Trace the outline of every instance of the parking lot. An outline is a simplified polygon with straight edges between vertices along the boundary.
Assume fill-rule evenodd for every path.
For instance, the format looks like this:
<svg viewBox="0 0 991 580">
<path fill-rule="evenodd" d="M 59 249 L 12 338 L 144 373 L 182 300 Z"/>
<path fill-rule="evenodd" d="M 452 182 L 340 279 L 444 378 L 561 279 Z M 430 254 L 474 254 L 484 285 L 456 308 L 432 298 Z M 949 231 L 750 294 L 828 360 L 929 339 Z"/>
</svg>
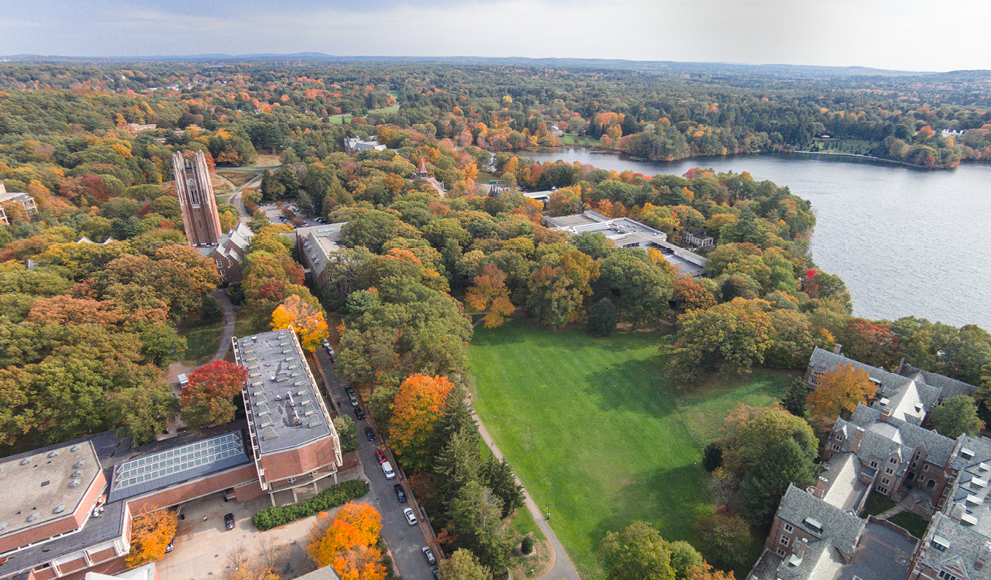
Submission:
<svg viewBox="0 0 991 580">
<path fill-rule="evenodd" d="M 259 209 L 263 211 L 271 223 L 276 224 L 286 223 L 292 226 L 291 222 L 281 219 L 284 217 L 274 202 L 267 202 L 259 206 Z M 300 219 L 304 220 L 306 226 L 311 226 L 319 224 L 316 217 L 308 216 L 299 211 L 295 204 L 290 202 L 284 202 L 286 207 L 295 213 Z"/>
</svg>

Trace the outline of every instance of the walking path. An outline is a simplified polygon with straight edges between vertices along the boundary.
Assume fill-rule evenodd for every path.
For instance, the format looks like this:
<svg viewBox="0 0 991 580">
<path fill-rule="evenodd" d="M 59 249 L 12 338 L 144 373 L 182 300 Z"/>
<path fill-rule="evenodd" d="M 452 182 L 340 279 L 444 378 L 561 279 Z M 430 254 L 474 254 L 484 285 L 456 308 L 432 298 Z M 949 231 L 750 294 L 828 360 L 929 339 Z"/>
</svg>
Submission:
<svg viewBox="0 0 991 580">
<path fill-rule="evenodd" d="M 523 490 L 526 505 L 537 524 L 546 536 L 554 551 L 552 568 L 540 580 L 580 580 L 577 570 L 545 518 L 545 514 L 541 512 L 538 506 L 526 490 L 517 476 L 515 481 Z M 471 406 L 472 419 L 476 421 L 480 435 L 497 459 L 501 460 L 505 458 L 494 442 L 472 407 Z"/>
<path fill-rule="evenodd" d="M 227 295 L 225 290 L 221 289 L 217 289 L 212 294 L 217 300 L 223 308 L 224 326 L 220 342 L 217 352 L 212 360 L 221 360 L 225 358 L 230 348 L 232 339 L 235 331 L 235 319 L 234 308 Z"/>
</svg>

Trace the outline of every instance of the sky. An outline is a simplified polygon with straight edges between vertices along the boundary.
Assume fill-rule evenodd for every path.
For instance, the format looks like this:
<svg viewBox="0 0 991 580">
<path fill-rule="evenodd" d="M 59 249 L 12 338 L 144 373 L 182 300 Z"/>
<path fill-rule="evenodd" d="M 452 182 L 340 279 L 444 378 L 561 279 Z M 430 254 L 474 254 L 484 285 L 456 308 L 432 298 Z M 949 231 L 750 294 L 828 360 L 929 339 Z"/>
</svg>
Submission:
<svg viewBox="0 0 991 580">
<path fill-rule="evenodd" d="M 0 0 L 0 55 L 31 54 L 69 56 L 173 56 L 221 53 L 231 55 L 314 52 L 343 56 L 453 56 L 617 59 L 659 61 L 855 66 L 914 71 L 991 69 L 991 3 L 986 0 L 721 0 L 440 0 L 418 1 L 370 0 L 250 0 L 235 2 L 224 0 L 31 0 Z"/>
</svg>

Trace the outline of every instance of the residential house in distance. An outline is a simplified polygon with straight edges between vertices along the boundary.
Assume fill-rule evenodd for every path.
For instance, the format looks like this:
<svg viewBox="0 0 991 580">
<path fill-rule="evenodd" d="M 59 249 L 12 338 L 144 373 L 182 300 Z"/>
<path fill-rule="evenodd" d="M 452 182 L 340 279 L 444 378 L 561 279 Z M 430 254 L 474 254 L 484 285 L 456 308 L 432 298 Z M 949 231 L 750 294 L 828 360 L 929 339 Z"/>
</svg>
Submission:
<svg viewBox="0 0 991 580">
<path fill-rule="evenodd" d="M 3 208 L 3 204 L 12 203 L 16 203 L 21 204 L 30 216 L 37 214 L 37 206 L 35 201 L 29 194 L 22 192 L 7 192 L 5 187 L 2 181 L 0 181 L 0 224 L 9 225 L 9 220 Z"/>
<path fill-rule="evenodd" d="M 442 182 L 433 177 L 430 176 L 425 164 L 425 159 L 421 155 L 419 166 L 416 175 L 410 180 L 411 182 L 422 181 L 428 184 L 442 197 L 446 194 L 446 190 Z"/>
<path fill-rule="evenodd" d="M 694 278 L 705 276 L 707 259 L 667 241 L 667 234 L 626 217 L 611 219 L 597 212 L 589 210 L 580 214 L 558 217 L 543 217 L 549 227 L 566 231 L 573 234 L 584 233 L 601 233 L 615 245 L 621 248 L 639 248 L 645 251 L 650 248 L 660 251 L 664 258 L 683 274 Z"/>
<path fill-rule="evenodd" d="M 129 551 L 132 516 L 211 496 L 245 502 L 269 496 L 271 504 L 295 502 L 302 488 L 318 490 L 320 481 L 331 477 L 336 484 L 343 462 L 339 439 L 293 328 L 233 339 L 235 360 L 250 372 L 242 392 L 248 419 L 183 433 L 177 437 L 135 447 L 110 431 L 0 459 L 3 485 L 18 492 L 4 495 L 0 505 L 0 580 L 82 579 L 86 573 L 113 574 L 124 569 L 124 558 Z"/>
<path fill-rule="evenodd" d="M 127 123 L 125 127 L 132 135 L 136 135 L 141 132 L 157 129 L 157 124 L 149 124 Z"/>
<path fill-rule="evenodd" d="M 377 137 L 373 137 L 367 140 L 363 140 L 356 137 L 352 138 L 345 138 L 344 143 L 345 152 L 349 155 L 354 155 L 362 151 L 370 150 L 383 151 L 387 149 L 386 145 L 377 143 Z"/>
<path fill-rule="evenodd" d="M 214 261 L 222 283 L 228 284 L 241 281 L 241 271 L 240 264 L 254 235 L 246 225 L 238 223 L 237 227 L 225 233 L 222 231 L 213 188 L 203 152 L 198 150 L 192 158 L 186 160 L 180 152 L 175 153 L 172 158 L 177 194 L 179 199 L 185 233 L 189 244 L 197 248 L 200 254 Z"/>
<path fill-rule="evenodd" d="M 715 239 L 703 229 L 697 228 L 684 229 L 682 233 L 682 240 L 686 243 L 701 249 L 702 248 L 715 248 Z"/>
</svg>

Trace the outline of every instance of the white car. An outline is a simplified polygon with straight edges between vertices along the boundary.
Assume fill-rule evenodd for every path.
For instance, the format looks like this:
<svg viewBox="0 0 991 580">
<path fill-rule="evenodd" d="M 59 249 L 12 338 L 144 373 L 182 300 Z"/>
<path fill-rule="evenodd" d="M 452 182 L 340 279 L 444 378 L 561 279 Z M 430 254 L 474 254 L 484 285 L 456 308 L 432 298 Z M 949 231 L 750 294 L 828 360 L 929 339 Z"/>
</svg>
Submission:
<svg viewBox="0 0 991 580">
<path fill-rule="evenodd" d="M 395 479 L 396 475 L 389 461 L 387 461 L 381 464 L 381 468 L 386 479 L 389 480 Z"/>
<path fill-rule="evenodd" d="M 410 526 L 416 525 L 418 523 L 415 514 L 411 508 L 405 508 L 403 511 L 404 516 L 406 517 L 407 521 Z"/>
<path fill-rule="evenodd" d="M 356 399 L 356 395 L 352 394 L 351 396 L 350 394 L 350 400 L 351 404 L 354 408 L 359 406 L 359 402 L 357 398 Z"/>
</svg>

